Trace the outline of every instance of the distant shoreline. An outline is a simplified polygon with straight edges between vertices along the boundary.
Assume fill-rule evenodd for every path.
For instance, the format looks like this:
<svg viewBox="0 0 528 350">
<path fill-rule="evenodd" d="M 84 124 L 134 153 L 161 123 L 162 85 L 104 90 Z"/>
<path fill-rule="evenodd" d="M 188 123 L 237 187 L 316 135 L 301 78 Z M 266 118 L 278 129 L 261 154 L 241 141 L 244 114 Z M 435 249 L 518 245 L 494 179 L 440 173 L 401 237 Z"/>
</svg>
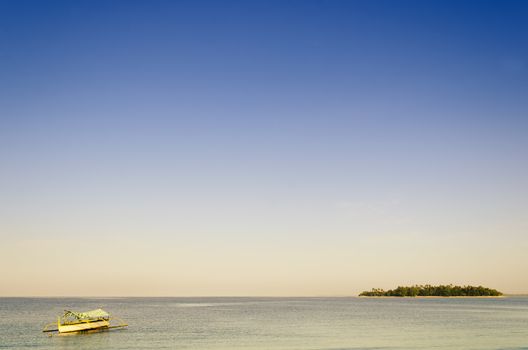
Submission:
<svg viewBox="0 0 528 350">
<path fill-rule="evenodd" d="M 425 285 L 398 286 L 396 289 L 386 291 L 380 288 L 374 288 L 370 291 L 365 291 L 359 294 L 359 296 L 376 297 L 491 297 L 503 296 L 503 293 L 497 290 L 481 286 L 476 286 L 466 285 L 462 286 L 450 284 L 448 285 L 432 285 L 429 284 Z"/>
<path fill-rule="evenodd" d="M 429 299 L 444 298 L 442 299 L 449 298 L 451 299 L 456 298 L 504 298 L 509 296 L 507 295 L 502 295 L 498 296 L 358 296 L 358 298 L 380 299 L 388 298 L 393 299 L 404 299 L 402 298 L 411 299 Z"/>
</svg>

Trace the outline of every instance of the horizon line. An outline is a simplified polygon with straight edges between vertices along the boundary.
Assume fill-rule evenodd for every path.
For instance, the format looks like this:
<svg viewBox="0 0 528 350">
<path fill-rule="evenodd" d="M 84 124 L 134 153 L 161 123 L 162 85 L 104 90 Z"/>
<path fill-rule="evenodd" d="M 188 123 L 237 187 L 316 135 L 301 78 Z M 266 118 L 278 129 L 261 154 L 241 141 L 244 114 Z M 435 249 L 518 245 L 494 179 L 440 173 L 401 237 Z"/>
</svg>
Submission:
<svg viewBox="0 0 528 350">
<path fill-rule="evenodd" d="M 96 295 L 89 296 L 77 295 L 73 296 L 71 295 L 37 296 L 30 296 L 26 295 L 20 296 L 15 296 L 12 295 L 8 296 L 0 296 L 0 298 L 88 298 L 109 298 L 107 299 L 116 298 L 365 298 L 358 295 L 253 295 L 199 295 L 195 296 L 189 295 L 180 296 L 176 295 L 170 296 L 163 296 L 141 295 L 129 296 L 123 295 L 119 296 L 115 295 L 109 296 L 94 296 Z M 524 293 L 504 293 L 502 297 L 528 296 L 528 292 Z M 477 298 L 480 296 L 467 296 L 467 298 Z M 397 298 L 410 298 L 408 297 L 394 297 Z M 449 299 L 449 296 L 445 297 Z"/>
</svg>

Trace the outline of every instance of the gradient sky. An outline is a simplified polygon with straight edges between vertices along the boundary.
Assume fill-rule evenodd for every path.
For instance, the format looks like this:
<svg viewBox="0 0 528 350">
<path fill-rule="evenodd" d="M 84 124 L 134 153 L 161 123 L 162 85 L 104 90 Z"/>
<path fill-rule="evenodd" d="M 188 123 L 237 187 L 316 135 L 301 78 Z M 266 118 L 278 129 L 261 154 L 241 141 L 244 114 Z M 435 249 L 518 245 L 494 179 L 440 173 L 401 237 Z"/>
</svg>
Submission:
<svg viewBox="0 0 528 350">
<path fill-rule="evenodd" d="M 365 289 L 420 283 L 482 284 L 509 293 L 528 293 L 528 1 L 288 1 L 267 2 L 138 1 L 0 1 L 0 295 L 147 295 L 158 296 L 217 295 L 353 295 Z"/>
</svg>

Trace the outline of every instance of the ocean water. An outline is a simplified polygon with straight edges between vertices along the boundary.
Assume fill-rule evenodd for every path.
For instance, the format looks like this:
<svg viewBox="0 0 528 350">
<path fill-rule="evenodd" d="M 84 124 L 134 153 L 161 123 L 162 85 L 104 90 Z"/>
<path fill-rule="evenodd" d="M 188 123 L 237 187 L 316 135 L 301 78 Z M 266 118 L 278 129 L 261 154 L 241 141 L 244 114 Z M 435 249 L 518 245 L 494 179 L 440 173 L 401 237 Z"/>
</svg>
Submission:
<svg viewBox="0 0 528 350">
<path fill-rule="evenodd" d="M 244 349 L 315 349 L 319 350 L 444 349 L 461 349 L 528 350 L 528 297 L 507 297 L 495 299 L 464 298 L 416 299 L 324 298 L 0 298 L 0 349 Z M 53 322 L 63 309 L 86 310 L 101 307 L 130 323 L 127 329 L 98 333 L 51 337 L 40 331 L 46 323 Z"/>
</svg>

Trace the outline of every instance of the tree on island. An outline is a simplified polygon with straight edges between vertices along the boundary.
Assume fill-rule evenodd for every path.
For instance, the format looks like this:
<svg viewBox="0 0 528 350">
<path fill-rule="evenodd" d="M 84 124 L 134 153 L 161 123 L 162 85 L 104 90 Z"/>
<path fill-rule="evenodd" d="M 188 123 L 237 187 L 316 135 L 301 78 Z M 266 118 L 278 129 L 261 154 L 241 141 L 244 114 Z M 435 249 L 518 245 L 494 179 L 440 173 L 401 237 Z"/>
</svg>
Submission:
<svg viewBox="0 0 528 350">
<path fill-rule="evenodd" d="M 476 287 L 474 286 L 455 286 L 451 284 L 449 285 L 442 285 L 436 286 L 428 285 L 398 286 L 396 289 L 385 291 L 381 289 L 374 288 L 370 291 L 365 291 L 358 295 L 361 296 L 370 296 L 379 297 L 383 296 L 398 297 L 434 296 L 448 297 L 455 296 L 500 296 L 504 294 L 499 291 L 481 286 Z"/>
</svg>

